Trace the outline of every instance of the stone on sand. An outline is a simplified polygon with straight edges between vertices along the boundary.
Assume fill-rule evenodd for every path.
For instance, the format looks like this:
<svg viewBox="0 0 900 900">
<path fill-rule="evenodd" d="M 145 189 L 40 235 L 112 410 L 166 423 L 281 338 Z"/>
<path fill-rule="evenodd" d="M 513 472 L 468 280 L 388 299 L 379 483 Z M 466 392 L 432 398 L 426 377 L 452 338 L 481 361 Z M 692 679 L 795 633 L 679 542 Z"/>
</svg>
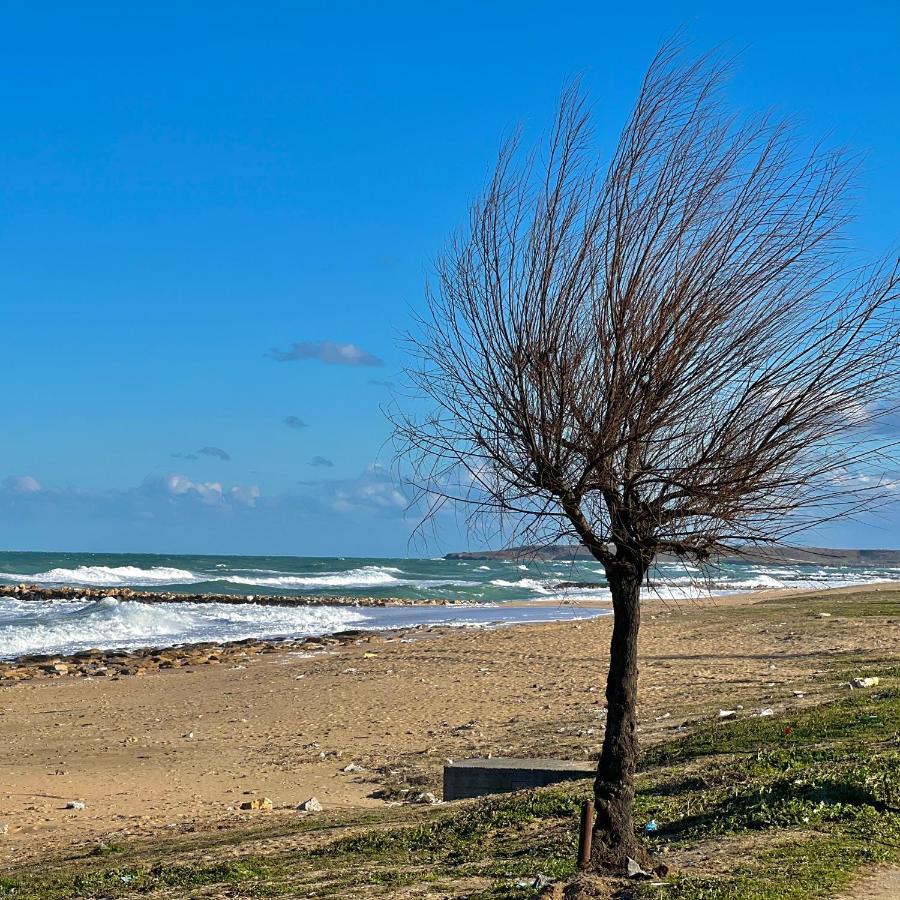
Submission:
<svg viewBox="0 0 900 900">
<path fill-rule="evenodd" d="M 271 799 L 266 797 L 259 799 L 254 799 L 242 802 L 240 806 L 240 810 L 256 810 L 271 811 L 273 808 L 273 803 Z"/>
</svg>

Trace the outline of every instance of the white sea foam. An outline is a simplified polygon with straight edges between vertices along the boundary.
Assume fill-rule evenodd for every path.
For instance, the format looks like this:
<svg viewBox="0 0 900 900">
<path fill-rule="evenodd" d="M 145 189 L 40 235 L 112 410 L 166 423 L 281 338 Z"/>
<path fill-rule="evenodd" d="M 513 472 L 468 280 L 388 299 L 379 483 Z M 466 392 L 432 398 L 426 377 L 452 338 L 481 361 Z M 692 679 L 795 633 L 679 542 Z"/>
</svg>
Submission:
<svg viewBox="0 0 900 900">
<path fill-rule="evenodd" d="M 200 575 L 190 571 L 176 568 L 159 566 L 146 569 L 135 566 L 122 566 L 116 567 L 83 565 L 73 568 L 57 568 L 34 574 L 0 573 L 0 578 L 7 581 L 54 585 L 117 586 L 143 586 L 169 584 L 191 584 L 208 580 L 208 576 Z"/>
<path fill-rule="evenodd" d="M 524 578 L 512 581 L 501 579 L 492 579 L 489 584 L 500 587 L 512 587 L 535 591 L 539 593 L 546 593 L 549 587 L 544 583 L 535 579 L 529 578 Z"/>
<path fill-rule="evenodd" d="M 685 587 L 693 587 L 702 592 L 730 590 L 739 591 L 748 591 L 764 589 L 778 589 L 786 586 L 783 582 L 767 575 L 761 575 L 750 579 L 718 580 L 702 577 L 682 576 L 671 578 L 655 578 L 651 580 L 651 586 L 656 587 L 666 586 L 678 588 Z"/>
<path fill-rule="evenodd" d="M 366 566 L 344 572 L 336 572 L 314 575 L 249 576 L 227 576 L 218 580 L 234 584 L 293 589 L 343 588 L 362 588 L 401 584 L 405 582 L 395 576 L 403 571 L 394 567 Z"/>
<path fill-rule="evenodd" d="M 0 601 L 0 659 L 31 653 L 69 653 L 90 647 L 127 648 L 170 645 L 185 642 L 238 640 L 251 637 L 286 637 L 324 634 L 359 624 L 368 618 L 358 608 L 263 606 L 254 604 L 184 603 L 145 604 L 134 602 L 121 602 L 112 597 L 97 601 Z"/>
</svg>

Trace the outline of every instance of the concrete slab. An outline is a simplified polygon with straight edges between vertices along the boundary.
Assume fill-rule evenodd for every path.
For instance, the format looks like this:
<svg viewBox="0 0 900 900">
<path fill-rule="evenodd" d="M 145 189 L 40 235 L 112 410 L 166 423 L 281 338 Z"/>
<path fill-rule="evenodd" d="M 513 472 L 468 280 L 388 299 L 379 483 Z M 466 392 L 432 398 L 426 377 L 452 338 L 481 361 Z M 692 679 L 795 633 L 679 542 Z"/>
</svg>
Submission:
<svg viewBox="0 0 900 900">
<path fill-rule="evenodd" d="M 551 759 L 491 758 L 460 760 L 445 765 L 443 775 L 443 800 L 454 800 L 540 787 L 565 781 L 592 778 L 596 769 L 596 763 L 589 761 L 570 761 Z"/>
</svg>

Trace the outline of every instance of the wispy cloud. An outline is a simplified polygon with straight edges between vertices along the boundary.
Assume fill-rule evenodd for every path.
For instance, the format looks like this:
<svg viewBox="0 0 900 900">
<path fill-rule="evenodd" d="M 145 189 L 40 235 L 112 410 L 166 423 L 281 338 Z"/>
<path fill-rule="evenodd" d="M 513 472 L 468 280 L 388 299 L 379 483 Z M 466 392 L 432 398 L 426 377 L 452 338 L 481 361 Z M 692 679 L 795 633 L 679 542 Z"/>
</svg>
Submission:
<svg viewBox="0 0 900 900">
<path fill-rule="evenodd" d="M 225 461 L 229 461 L 233 458 L 226 451 L 220 448 L 211 446 L 207 446 L 198 450 L 197 453 L 204 456 L 215 458 Z"/>
<path fill-rule="evenodd" d="M 262 494 L 256 484 L 227 486 L 218 481 L 197 481 L 183 474 L 173 473 L 165 475 L 151 475 L 138 485 L 130 487 L 89 490 L 70 487 L 58 488 L 44 487 L 33 475 L 11 476 L 0 481 L 0 507 L 5 499 L 18 503 L 38 504 L 46 508 L 52 508 L 63 514 L 80 510 L 95 514 L 109 514 L 135 519 L 147 519 L 189 508 L 216 508 L 227 509 L 254 507 Z"/>
<path fill-rule="evenodd" d="M 875 471 L 866 472 L 845 468 L 836 473 L 831 479 L 832 483 L 839 485 L 842 489 L 866 491 L 872 491 L 885 494 L 900 492 L 900 472 L 892 471 L 879 472 Z"/>
<path fill-rule="evenodd" d="M 9 476 L 3 480 L 2 485 L 3 489 L 10 494 L 17 494 L 24 495 L 40 493 L 44 488 L 37 479 L 30 475 L 22 475 L 20 476 Z"/>
<path fill-rule="evenodd" d="M 233 458 L 226 451 L 219 447 L 207 446 L 193 452 L 176 452 L 171 454 L 171 458 L 193 461 L 199 460 L 200 456 L 204 456 L 219 459 L 225 461 L 229 461 Z"/>
<path fill-rule="evenodd" d="M 159 484 L 160 489 L 172 497 L 194 497 L 206 505 L 218 505 L 224 502 L 224 497 L 222 484 L 218 482 L 196 482 L 184 475 L 174 474 L 165 477 Z M 153 488 L 154 484 L 148 483 L 148 487 Z"/>
<path fill-rule="evenodd" d="M 386 521 L 396 521 L 404 516 L 409 502 L 400 485 L 387 468 L 374 464 L 355 477 L 331 479 L 325 478 L 301 482 L 298 490 L 264 494 L 256 483 L 227 483 L 222 480 L 199 480 L 182 473 L 154 474 L 135 485 L 119 488 L 91 489 L 45 486 L 33 475 L 14 475 L 0 479 L 0 522 L 10 522 L 19 517 L 49 523 L 61 521 L 89 522 L 156 523 L 160 528 L 193 522 L 201 524 L 249 518 L 270 527 L 288 517 L 335 522 L 348 517 L 365 516 Z M 307 464 L 318 469 L 329 470 L 334 466 L 326 457 L 315 456 Z"/>
<path fill-rule="evenodd" d="M 288 428 L 295 429 L 301 429 L 307 427 L 307 423 L 298 417 L 292 415 L 287 417 L 282 421 Z"/>
<path fill-rule="evenodd" d="M 364 511 L 375 512 L 392 517 L 402 515 L 409 502 L 401 487 L 386 467 L 373 463 L 368 466 L 359 477 L 348 479 L 323 480 L 318 482 L 306 482 L 307 491 L 303 499 L 331 512 L 351 514 Z"/>
<path fill-rule="evenodd" d="M 385 380 L 373 379 L 369 379 L 368 382 L 369 385 L 381 387 L 387 389 L 393 389 L 395 386 L 394 382 Z"/>
<path fill-rule="evenodd" d="M 317 360 L 327 364 L 359 366 L 382 366 L 383 362 L 380 358 L 352 343 L 341 343 L 329 341 L 315 341 L 311 342 L 298 342 L 291 345 L 289 349 L 285 350 L 274 348 L 267 355 L 279 362 L 287 362 L 305 360 Z"/>
<path fill-rule="evenodd" d="M 124 497 L 131 495 L 141 505 L 146 499 L 167 498 L 170 503 L 199 505 L 206 507 L 227 508 L 255 506 L 262 493 L 257 485 L 234 485 L 228 488 L 218 481 L 196 481 L 182 474 L 175 473 L 163 476 L 149 476 L 138 488 L 119 494 Z"/>
</svg>

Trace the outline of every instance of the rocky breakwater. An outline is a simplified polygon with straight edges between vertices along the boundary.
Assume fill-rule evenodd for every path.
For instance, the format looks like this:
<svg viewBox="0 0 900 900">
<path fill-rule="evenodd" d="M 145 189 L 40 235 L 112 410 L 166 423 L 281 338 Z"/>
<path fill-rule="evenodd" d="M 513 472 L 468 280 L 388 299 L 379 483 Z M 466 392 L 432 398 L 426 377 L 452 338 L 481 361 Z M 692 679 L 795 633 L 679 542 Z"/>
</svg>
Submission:
<svg viewBox="0 0 900 900">
<path fill-rule="evenodd" d="M 465 601 L 450 601 L 443 599 L 411 599 L 365 596 L 323 595 L 246 595 L 199 593 L 195 594 L 137 590 L 125 587 L 108 588 L 69 586 L 50 587 L 23 583 L 16 585 L 0 585 L 0 599 L 6 597 L 23 601 L 72 600 L 98 600 L 113 598 L 124 601 L 152 604 L 188 602 L 195 603 L 243 604 L 250 603 L 269 606 L 353 606 L 376 607 L 427 605 L 431 606 L 457 604 Z"/>
<path fill-rule="evenodd" d="M 93 648 L 66 655 L 36 654 L 24 655 L 10 661 L 0 661 L 0 687 L 39 679 L 71 677 L 116 679 L 127 676 L 142 676 L 167 670 L 205 665 L 228 664 L 232 666 L 242 665 L 258 655 L 280 652 L 317 653 L 346 644 L 379 642 L 384 638 L 378 633 L 355 630 L 347 630 L 326 636 L 274 641 L 251 639 L 222 643 L 209 642 L 178 645 L 166 648 L 144 648 L 132 650 L 104 650 Z"/>
</svg>

